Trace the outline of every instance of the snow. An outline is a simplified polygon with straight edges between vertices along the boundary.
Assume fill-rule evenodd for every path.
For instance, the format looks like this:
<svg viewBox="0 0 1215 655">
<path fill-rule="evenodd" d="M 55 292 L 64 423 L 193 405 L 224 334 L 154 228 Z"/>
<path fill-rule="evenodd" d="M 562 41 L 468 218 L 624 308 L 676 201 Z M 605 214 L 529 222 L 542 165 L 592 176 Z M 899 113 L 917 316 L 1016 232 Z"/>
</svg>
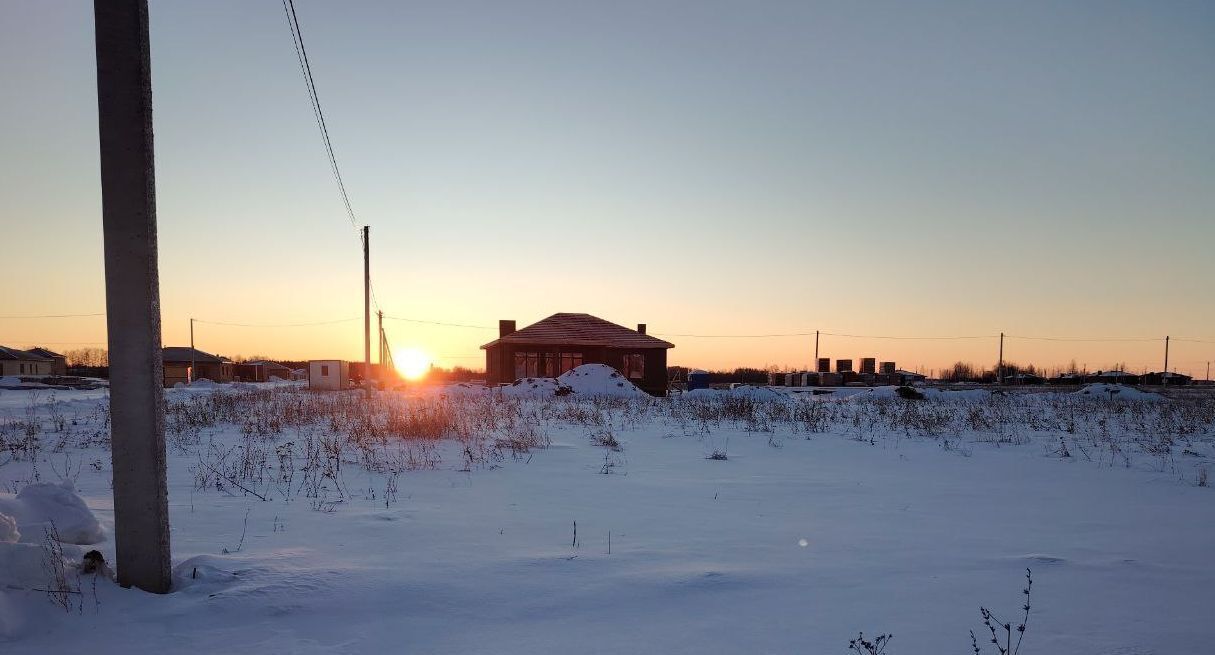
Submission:
<svg viewBox="0 0 1215 655">
<path fill-rule="evenodd" d="M 1107 400 L 1134 401 L 1158 401 L 1163 399 L 1159 394 L 1140 390 L 1128 385 L 1103 383 L 1092 383 L 1084 386 L 1072 394 L 1081 397 L 1090 397 L 1094 399 Z"/>
<path fill-rule="evenodd" d="M 438 387 L 436 390 L 440 395 L 446 395 L 456 397 L 462 397 L 467 396 L 476 397 L 483 396 L 491 392 L 491 388 L 481 384 L 466 383 L 462 382 Z"/>
<path fill-rule="evenodd" d="M 16 519 L 8 514 L 0 513 L 0 543 L 17 543 L 20 539 L 20 533 L 17 526 Z"/>
<path fill-rule="evenodd" d="M 17 531 L 27 536 L 27 540 L 40 538 L 44 527 L 54 526 L 64 543 L 77 544 L 94 544 L 103 540 L 105 535 L 100 525 L 81 497 L 77 495 L 70 482 L 55 483 L 41 482 L 27 485 L 14 496 L 0 493 L 0 515 L 6 515 L 15 519 Z"/>
<path fill-rule="evenodd" d="M 571 391 L 554 378 L 520 378 L 510 385 L 495 388 L 501 396 L 509 398 L 528 399 L 552 398 L 567 394 Z"/>
<path fill-rule="evenodd" d="M 731 389 L 694 389 L 683 394 L 682 398 L 705 400 L 731 398 L 744 398 L 748 400 L 759 402 L 787 401 L 789 396 L 770 387 L 763 387 L 747 385 L 741 385 Z"/>
<path fill-rule="evenodd" d="M 570 389 L 575 393 L 581 396 L 601 396 L 627 398 L 644 398 L 649 395 L 637 387 L 614 368 L 601 364 L 583 364 L 568 371 L 557 378 L 558 383 Z"/>
<path fill-rule="evenodd" d="M 329 505 L 301 493 L 282 493 L 277 449 L 334 436 L 352 438 L 340 416 L 368 403 L 359 395 L 274 388 L 254 404 L 242 390 L 220 385 L 209 393 L 169 391 L 170 426 L 168 456 L 174 588 L 160 597 L 100 581 L 82 580 L 83 610 L 65 612 L 31 589 L 46 585 L 40 528 L 20 530 L 23 543 L 0 545 L 0 575 L 22 576 L 0 587 L 0 653 L 252 652 L 256 653 L 405 652 L 428 653 L 843 653 L 858 631 L 894 633 L 891 654 L 969 652 L 968 629 L 982 629 L 978 606 L 1015 615 L 1026 566 L 1034 571 L 1033 607 L 1023 652 L 1081 655 L 1208 651 L 1212 633 L 1208 615 L 1215 602 L 1215 491 L 1195 484 L 1195 474 L 1215 460 L 1211 400 L 1104 403 L 1053 391 L 985 395 L 927 389 L 925 401 L 894 405 L 887 389 L 855 394 L 846 402 L 798 402 L 832 397 L 767 391 L 782 402 L 730 403 L 740 390 L 690 393 L 663 401 L 554 397 L 556 381 L 537 378 L 517 386 L 542 391 L 535 399 L 490 391 L 449 399 L 438 393 L 374 395 L 400 423 L 455 412 L 467 435 L 348 445 L 341 461 L 344 495 L 326 481 Z M 26 489 L 62 518 L 81 518 L 79 500 L 100 523 L 102 555 L 114 562 L 109 447 L 93 439 L 106 397 L 95 392 L 56 392 L 55 404 L 77 423 L 55 433 L 48 393 L 4 391 L 0 398 L 0 438 L 16 439 L 9 426 L 33 413 L 44 419 L 38 483 L 28 457 L 0 466 L 0 489 L 19 487 L 23 513 L 30 510 Z M 230 485 L 199 487 L 200 462 L 219 460 L 240 464 L 242 453 L 267 454 L 270 472 L 257 489 L 265 502 Z M 268 419 L 306 403 L 332 403 L 337 429 L 325 418 L 258 433 Z M 492 453 L 494 441 L 524 434 L 528 426 L 552 442 L 550 447 Z M 780 417 L 808 409 L 830 417 L 820 432 Z M 81 463 L 73 487 L 51 484 L 67 453 Z M 1138 440 L 1167 438 L 1173 445 L 1168 456 L 1141 449 Z M 1184 406 L 1197 423 L 1166 427 Z M 941 426 L 914 427 L 940 413 L 950 419 Z M 307 463 L 300 455 L 294 461 L 297 489 Z M 82 547 L 68 546 L 64 556 L 77 563 Z M 715 449 L 729 453 L 725 461 L 705 459 Z M 603 445 L 605 431 L 618 440 L 618 448 Z"/>
</svg>

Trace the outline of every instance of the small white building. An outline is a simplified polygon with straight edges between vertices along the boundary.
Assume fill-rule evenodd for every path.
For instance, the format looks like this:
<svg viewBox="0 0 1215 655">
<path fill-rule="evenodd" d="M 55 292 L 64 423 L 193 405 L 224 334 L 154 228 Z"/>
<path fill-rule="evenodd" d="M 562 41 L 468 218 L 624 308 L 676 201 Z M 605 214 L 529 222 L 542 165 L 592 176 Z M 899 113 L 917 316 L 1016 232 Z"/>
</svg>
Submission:
<svg viewBox="0 0 1215 655">
<path fill-rule="evenodd" d="M 308 385 L 309 389 L 328 390 L 341 390 L 349 387 L 349 379 L 348 362 L 341 360 L 310 360 L 308 367 Z"/>
</svg>

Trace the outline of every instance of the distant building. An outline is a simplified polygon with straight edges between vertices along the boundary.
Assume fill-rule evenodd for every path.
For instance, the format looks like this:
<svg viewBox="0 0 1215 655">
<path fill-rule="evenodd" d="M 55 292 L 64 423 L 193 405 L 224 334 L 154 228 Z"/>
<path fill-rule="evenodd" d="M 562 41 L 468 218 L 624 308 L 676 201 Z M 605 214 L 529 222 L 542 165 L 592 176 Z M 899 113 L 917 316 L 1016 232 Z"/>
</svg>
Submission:
<svg viewBox="0 0 1215 655">
<path fill-rule="evenodd" d="M 52 360 L 51 375 L 60 376 L 65 376 L 67 373 L 66 359 L 64 355 L 41 347 L 35 347 L 27 350 L 26 352 Z"/>
<path fill-rule="evenodd" d="M 1174 386 L 1187 385 L 1192 382 L 1192 377 L 1190 376 L 1173 372 L 1154 372 L 1143 375 L 1141 379 L 1143 384 L 1147 385 L 1168 386 Z"/>
<path fill-rule="evenodd" d="M 860 372 L 862 375 L 867 374 L 871 375 L 876 373 L 876 359 L 871 357 L 860 358 Z"/>
<path fill-rule="evenodd" d="M 255 382 L 266 382 L 274 378 L 291 381 L 293 372 L 290 368 L 276 362 L 264 360 L 258 360 L 235 365 L 234 372 L 236 380 Z"/>
<path fill-rule="evenodd" d="M 853 371 L 853 359 L 836 359 L 836 372 L 841 374 Z"/>
<path fill-rule="evenodd" d="M 819 358 L 817 362 L 817 373 L 830 373 L 830 358 Z"/>
<path fill-rule="evenodd" d="M 1004 376 L 1004 383 L 1011 385 L 1038 385 L 1045 384 L 1046 380 L 1044 377 L 1029 373 L 1020 372 Z"/>
<path fill-rule="evenodd" d="M 1094 375 L 1086 376 L 1086 381 L 1091 382 L 1097 382 L 1123 384 L 1141 384 L 1141 376 L 1123 371 L 1099 371 Z"/>
<path fill-rule="evenodd" d="M 235 364 L 228 359 L 188 347 L 163 347 L 164 384 L 167 389 L 178 383 L 188 383 L 195 380 L 206 379 L 214 382 L 225 383 L 233 381 Z"/>
<path fill-rule="evenodd" d="M 884 375 L 891 376 L 896 374 L 896 363 L 892 361 L 880 362 L 878 373 Z"/>
<path fill-rule="evenodd" d="M 518 330 L 514 320 L 499 320 L 499 338 L 480 347 L 486 351 L 487 381 L 491 384 L 506 384 L 525 377 L 555 377 L 577 366 L 588 363 L 599 363 L 613 367 L 638 387 L 652 395 L 665 396 L 667 389 L 667 350 L 675 346 L 671 343 L 646 334 L 646 324 L 640 324 L 633 330 L 588 314 L 578 313 L 558 313 Z"/>
<path fill-rule="evenodd" d="M 927 376 L 919 373 L 902 370 L 896 370 L 894 374 L 897 380 L 897 383 L 901 385 L 907 385 L 925 382 L 927 380 Z"/>
<path fill-rule="evenodd" d="M 54 375 L 55 360 L 33 352 L 10 347 L 0 346 L 0 376 L 39 376 Z"/>
<path fill-rule="evenodd" d="M 341 390 L 350 387 L 349 368 L 348 362 L 341 360 L 310 360 L 308 367 L 308 385 L 309 389 L 326 390 Z"/>
</svg>

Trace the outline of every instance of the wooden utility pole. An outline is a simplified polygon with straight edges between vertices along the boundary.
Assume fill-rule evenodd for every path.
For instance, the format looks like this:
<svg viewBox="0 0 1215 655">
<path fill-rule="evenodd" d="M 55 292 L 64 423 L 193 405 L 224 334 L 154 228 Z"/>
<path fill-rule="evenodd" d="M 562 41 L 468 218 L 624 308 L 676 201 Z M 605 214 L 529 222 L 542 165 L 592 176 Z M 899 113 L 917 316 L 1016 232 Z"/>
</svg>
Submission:
<svg viewBox="0 0 1215 655">
<path fill-rule="evenodd" d="M 815 355 L 813 364 L 813 368 L 817 373 L 818 369 L 819 349 L 819 330 L 816 330 L 815 347 Z"/>
<path fill-rule="evenodd" d="M 364 260 L 365 330 L 365 350 L 363 382 L 365 386 L 369 383 L 371 378 L 370 335 L 370 281 L 369 258 L 369 226 L 364 226 L 362 235 Z"/>
<path fill-rule="evenodd" d="M 377 310 L 379 346 L 377 360 L 381 368 L 380 371 L 382 376 L 385 370 L 384 366 L 386 342 L 385 341 L 383 327 L 383 311 Z"/>
<path fill-rule="evenodd" d="M 110 409 L 117 582 L 125 587 L 134 586 L 153 593 L 169 592 L 171 581 L 170 539 L 167 507 L 164 400 L 154 181 L 153 130 L 147 0 L 94 0 L 100 162 L 110 380 Z"/>
<path fill-rule="evenodd" d="M 1003 360 L 1004 338 L 1005 334 L 1002 332 L 1000 333 L 999 352 L 998 367 L 997 382 L 999 385 L 1003 385 L 1004 379 L 1004 365 Z"/>
<path fill-rule="evenodd" d="M 1164 363 L 1164 370 L 1161 379 L 1161 385 L 1167 384 L 1168 374 L 1169 369 L 1168 366 L 1170 337 L 1166 335 L 1165 340 Z"/>
</svg>

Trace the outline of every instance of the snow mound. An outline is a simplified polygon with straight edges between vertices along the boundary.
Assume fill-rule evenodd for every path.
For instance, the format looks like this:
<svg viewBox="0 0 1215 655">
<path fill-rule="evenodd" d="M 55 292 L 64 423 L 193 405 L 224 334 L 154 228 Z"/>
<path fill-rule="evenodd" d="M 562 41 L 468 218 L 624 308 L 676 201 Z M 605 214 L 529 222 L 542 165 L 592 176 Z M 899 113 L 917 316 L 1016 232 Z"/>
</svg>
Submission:
<svg viewBox="0 0 1215 655">
<path fill-rule="evenodd" d="M 522 378 L 517 380 L 511 385 L 498 388 L 502 396 L 512 398 L 549 398 L 570 394 L 572 390 L 554 378 Z"/>
<path fill-rule="evenodd" d="M 20 378 L 15 376 L 4 376 L 0 378 L 0 388 L 19 388 L 22 384 Z"/>
<path fill-rule="evenodd" d="M 631 398 L 641 398 L 649 395 L 637 387 L 614 368 L 603 364 L 583 364 L 568 371 L 556 379 L 558 383 L 567 387 L 580 396 L 605 396 Z"/>
<path fill-rule="evenodd" d="M 488 393 L 491 389 L 484 385 L 463 382 L 445 386 L 440 389 L 440 394 L 462 397 L 479 397 Z"/>
<path fill-rule="evenodd" d="M 991 399 L 994 394 L 1002 393 L 998 390 L 984 389 L 942 389 L 926 387 L 909 387 L 921 395 L 923 399 L 953 401 L 982 401 Z M 899 386 L 880 386 L 860 389 L 846 398 L 851 399 L 903 399 L 898 390 Z"/>
<path fill-rule="evenodd" d="M 731 396 L 761 402 L 767 402 L 787 400 L 786 395 L 771 388 L 746 385 L 736 387 L 727 393 Z"/>
<path fill-rule="evenodd" d="M 1070 394 L 1077 397 L 1086 397 L 1105 400 L 1140 401 L 1157 401 L 1164 398 L 1158 394 L 1143 391 L 1127 385 L 1103 383 L 1091 383 Z"/>
<path fill-rule="evenodd" d="M 53 523 L 61 542 L 67 544 L 94 544 L 105 540 L 105 534 L 93 513 L 69 483 L 59 484 L 44 482 L 27 485 L 15 497 L 0 493 L 0 515 L 6 515 L 14 520 L 17 534 L 22 535 L 26 541 L 41 539 L 44 529 Z"/>
<path fill-rule="evenodd" d="M 691 390 L 683 394 L 682 397 L 687 399 L 708 400 L 723 397 L 727 392 L 721 390 L 710 388 L 701 388 L 697 389 Z"/>
<path fill-rule="evenodd" d="M 757 402 L 763 402 L 784 401 L 789 399 L 788 395 L 770 388 L 747 385 L 741 385 L 729 390 L 708 388 L 696 389 L 685 392 L 681 397 L 687 399 L 702 400 L 722 400 L 734 398 L 739 398 Z"/>
<path fill-rule="evenodd" d="M 16 519 L 4 513 L 0 513 L 0 543 L 14 543 L 18 542 L 20 538 L 20 534 L 17 527 Z"/>
</svg>

